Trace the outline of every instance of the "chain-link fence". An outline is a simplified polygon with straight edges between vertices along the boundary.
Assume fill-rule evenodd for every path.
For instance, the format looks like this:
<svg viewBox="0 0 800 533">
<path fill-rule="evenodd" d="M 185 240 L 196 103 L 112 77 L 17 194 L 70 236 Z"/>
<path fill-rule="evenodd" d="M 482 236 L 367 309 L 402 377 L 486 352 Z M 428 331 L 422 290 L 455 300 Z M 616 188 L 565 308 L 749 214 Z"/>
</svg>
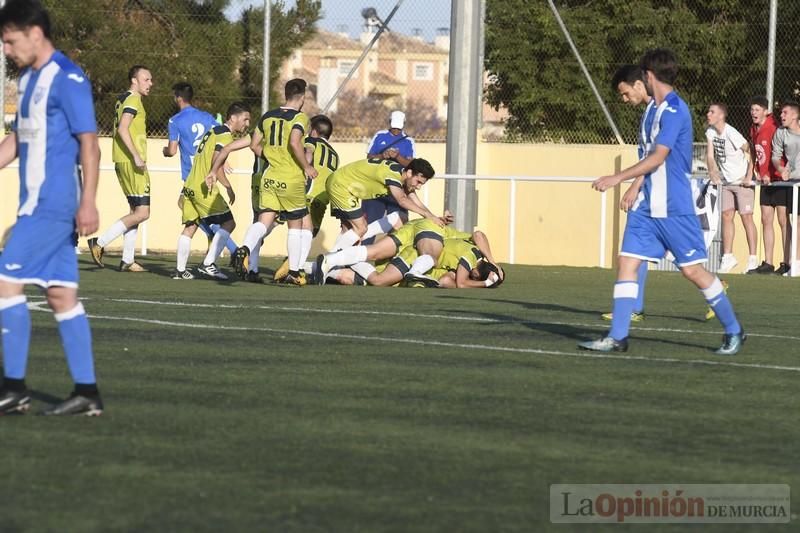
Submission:
<svg viewBox="0 0 800 533">
<path fill-rule="evenodd" d="M 638 63 L 641 54 L 648 48 L 667 47 L 676 52 L 682 66 L 675 86 L 694 112 L 696 140 L 702 140 L 707 106 L 714 101 L 726 102 L 730 111 L 729 122 L 744 132 L 749 124 L 749 99 L 766 93 L 770 0 L 747 2 L 668 2 L 641 0 L 621 3 L 613 0 L 555 2 L 560 15 L 601 94 L 626 141 L 635 142 L 639 110 L 623 104 L 609 83 L 616 69 L 625 64 Z M 514 140 L 544 142 L 587 142 L 614 143 L 616 139 L 548 3 L 523 0 L 487 0 L 486 35 L 486 67 L 491 82 L 486 92 L 487 101 L 508 111 L 508 118 L 491 138 L 497 140 Z M 800 2 L 779 2 L 774 93 L 777 101 L 796 96 L 800 71 L 796 50 L 800 40 L 796 22 L 800 13 Z"/>
<path fill-rule="evenodd" d="M 365 141 L 388 124 L 389 113 L 396 108 L 407 112 L 406 131 L 419 141 L 445 141 L 448 98 L 450 0 L 404 0 L 391 21 L 385 22 L 398 0 L 271 0 L 270 104 L 280 104 L 283 82 L 295 76 L 308 80 L 310 91 L 305 110 L 312 115 L 325 107 L 376 32 L 388 27 L 328 112 L 335 123 L 335 141 Z M 115 98 L 128 88 L 127 70 L 134 64 L 148 65 L 156 82 L 145 102 L 150 136 L 165 136 L 168 118 L 176 112 L 170 88 L 175 82 L 188 81 L 195 87 L 195 105 L 214 114 L 222 113 L 233 100 L 245 100 L 256 116 L 261 112 L 264 0 L 139 0 L 122 2 L 106 0 L 45 0 L 53 19 L 55 43 L 85 68 L 93 84 L 100 132 L 111 134 Z M 696 140 L 702 140 L 707 105 L 716 100 L 728 104 L 730 124 L 745 132 L 749 123 L 749 98 L 766 93 L 769 1 L 677 4 L 666 6 L 658 0 L 638 0 L 622 4 L 614 0 L 561 0 L 555 5 L 626 142 L 635 142 L 639 110 L 623 104 L 609 82 L 618 66 L 637 62 L 643 50 L 661 45 L 675 49 L 682 66 L 676 86 L 694 111 Z M 487 141 L 518 142 L 613 143 L 617 141 L 547 2 L 523 0 L 486 0 L 485 88 L 480 137 Z M 800 2 L 780 2 L 774 90 L 778 102 L 797 95 L 800 70 L 796 50 L 800 44 Z M 16 109 L 13 69 L 9 69 L 5 104 L 7 122 Z"/>
</svg>

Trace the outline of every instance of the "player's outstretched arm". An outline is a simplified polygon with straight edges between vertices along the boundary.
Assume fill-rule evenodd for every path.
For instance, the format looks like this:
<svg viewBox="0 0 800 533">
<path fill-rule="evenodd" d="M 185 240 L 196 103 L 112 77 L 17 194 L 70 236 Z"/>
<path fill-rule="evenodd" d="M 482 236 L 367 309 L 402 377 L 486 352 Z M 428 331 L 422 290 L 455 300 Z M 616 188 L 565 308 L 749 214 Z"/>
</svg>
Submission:
<svg viewBox="0 0 800 533">
<path fill-rule="evenodd" d="M 250 146 L 250 139 L 247 137 L 243 137 L 226 145 L 212 156 L 212 166 L 205 178 L 207 185 L 211 179 L 211 183 L 210 187 L 213 185 L 213 181 L 217 179 L 220 170 L 225 163 L 229 154 L 233 152 Z"/>
<path fill-rule="evenodd" d="M 263 152 L 262 142 L 263 136 L 259 126 L 253 131 L 249 145 L 251 150 L 257 157 L 261 157 Z"/>
<path fill-rule="evenodd" d="M 624 181 L 650 173 L 664 163 L 670 151 L 670 147 L 658 144 L 654 151 L 634 165 L 616 174 L 612 175 L 603 176 L 599 178 L 592 183 L 592 188 L 601 192 L 613 187 Z"/>
<path fill-rule="evenodd" d="M 493 257 L 489 243 L 488 238 L 481 230 L 477 230 L 473 232 L 472 237 L 473 241 L 485 258 L 491 263 L 497 266 L 499 266 Z"/>
<path fill-rule="evenodd" d="M 100 150 L 96 133 L 90 132 L 78 134 L 80 149 L 79 156 L 82 169 L 82 189 L 80 203 L 76 218 L 76 224 L 80 235 L 88 235 L 96 232 L 99 226 L 99 216 L 96 204 L 96 194 L 99 177 Z"/>
<path fill-rule="evenodd" d="M 492 272 L 489 274 L 489 278 L 485 281 L 479 281 L 470 279 L 469 274 L 469 270 L 460 263 L 456 271 L 456 288 L 484 288 L 489 287 L 498 281 L 499 277 L 496 273 Z"/>
<path fill-rule="evenodd" d="M 389 186 L 390 193 L 401 207 L 410 211 L 418 214 L 423 217 L 431 220 L 441 226 L 445 225 L 444 221 L 439 217 L 433 214 L 417 197 L 417 203 L 409 196 L 413 195 L 416 198 L 416 194 L 412 192 L 411 195 L 407 195 L 401 187 L 393 186 Z"/>
<path fill-rule="evenodd" d="M 0 168 L 4 168 L 14 160 L 17 156 L 17 142 L 16 133 L 12 131 L 0 142 Z"/>
</svg>

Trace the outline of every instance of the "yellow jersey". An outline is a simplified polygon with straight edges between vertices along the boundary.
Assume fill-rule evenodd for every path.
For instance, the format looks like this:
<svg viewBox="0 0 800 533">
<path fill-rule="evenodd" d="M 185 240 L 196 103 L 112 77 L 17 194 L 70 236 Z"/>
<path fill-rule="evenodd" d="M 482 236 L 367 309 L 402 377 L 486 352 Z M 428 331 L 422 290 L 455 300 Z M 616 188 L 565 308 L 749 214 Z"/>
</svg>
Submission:
<svg viewBox="0 0 800 533">
<path fill-rule="evenodd" d="M 146 112 L 140 95 L 127 91 L 119 96 L 115 104 L 115 113 L 112 152 L 112 159 L 114 163 L 133 163 L 133 156 L 119 137 L 118 128 L 124 113 L 133 114 L 133 119 L 129 127 L 129 131 L 134 145 L 142 158 L 146 161 L 147 148 L 146 125 Z"/>
<path fill-rule="evenodd" d="M 339 162 L 339 158 L 337 153 L 325 138 L 315 137 L 307 137 L 305 140 L 305 147 L 313 149 L 313 159 L 312 163 L 318 174 L 314 180 L 307 194 L 310 197 L 317 197 L 326 190 L 326 181 L 331 174 L 338 169 Z"/>
<path fill-rule="evenodd" d="M 328 178 L 327 188 L 329 192 L 339 189 L 347 190 L 353 196 L 362 200 L 388 196 L 390 186 L 403 187 L 403 167 L 395 161 L 374 158 L 356 161 L 340 168 Z"/>
<path fill-rule="evenodd" d="M 233 141 L 233 137 L 229 128 L 225 124 L 215 126 L 205 133 L 198 146 L 193 161 L 191 169 L 186 181 L 186 188 L 198 190 L 205 187 L 205 178 L 211 170 L 214 154 L 222 150 L 222 148 Z"/>
<path fill-rule="evenodd" d="M 309 119 L 306 114 L 294 109 L 281 107 L 267 112 L 261 118 L 258 125 L 258 129 L 262 135 L 262 156 L 267 160 L 269 165 L 266 171 L 272 179 L 285 180 L 295 179 L 305 182 L 305 177 L 302 166 L 296 161 L 291 151 L 289 141 L 292 130 L 298 129 L 304 139 L 308 130 Z"/>
</svg>

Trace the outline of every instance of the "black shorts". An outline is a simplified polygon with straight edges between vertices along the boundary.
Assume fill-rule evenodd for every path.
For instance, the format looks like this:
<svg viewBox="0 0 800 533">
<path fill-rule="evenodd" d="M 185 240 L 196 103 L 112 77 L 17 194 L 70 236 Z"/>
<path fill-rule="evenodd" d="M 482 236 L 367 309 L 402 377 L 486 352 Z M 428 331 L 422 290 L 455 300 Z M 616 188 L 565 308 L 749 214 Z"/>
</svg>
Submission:
<svg viewBox="0 0 800 533">
<path fill-rule="evenodd" d="M 768 186 L 760 186 L 760 205 L 765 206 L 778 207 L 782 206 L 787 208 L 791 206 L 792 188 L 783 186 Z"/>
</svg>

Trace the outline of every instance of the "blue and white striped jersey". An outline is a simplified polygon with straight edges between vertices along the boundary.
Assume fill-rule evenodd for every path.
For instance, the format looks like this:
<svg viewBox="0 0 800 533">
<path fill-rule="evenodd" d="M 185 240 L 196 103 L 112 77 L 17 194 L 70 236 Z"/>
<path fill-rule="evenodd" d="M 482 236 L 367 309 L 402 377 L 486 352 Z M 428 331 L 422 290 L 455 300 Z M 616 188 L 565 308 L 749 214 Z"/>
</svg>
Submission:
<svg viewBox="0 0 800 533">
<path fill-rule="evenodd" d="M 647 107 L 642 122 L 642 133 L 643 157 L 649 155 L 658 144 L 670 149 L 666 159 L 661 165 L 646 176 L 644 186 L 632 210 L 654 218 L 662 218 L 695 214 L 694 198 L 690 182 L 693 138 L 691 117 L 687 104 L 674 92 L 670 92 L 659 106 Z"/>
<path fill-rule="evenodd" d="M 17 136 L 20 171 L 20 201 L 18 216 L 40 214 L 65 219 L 73 219 L 79 205 L 81 185 L 78 168 L 80 147 L 77 134 L 96 132 L 96 124 L 90 83 L 84 72 L 61 52 L 57 50 L 48 62 L 38 70 L 28 67 L 21 72 L 18 84 L 18 109 L 13 129 Z"/>
</svg>

